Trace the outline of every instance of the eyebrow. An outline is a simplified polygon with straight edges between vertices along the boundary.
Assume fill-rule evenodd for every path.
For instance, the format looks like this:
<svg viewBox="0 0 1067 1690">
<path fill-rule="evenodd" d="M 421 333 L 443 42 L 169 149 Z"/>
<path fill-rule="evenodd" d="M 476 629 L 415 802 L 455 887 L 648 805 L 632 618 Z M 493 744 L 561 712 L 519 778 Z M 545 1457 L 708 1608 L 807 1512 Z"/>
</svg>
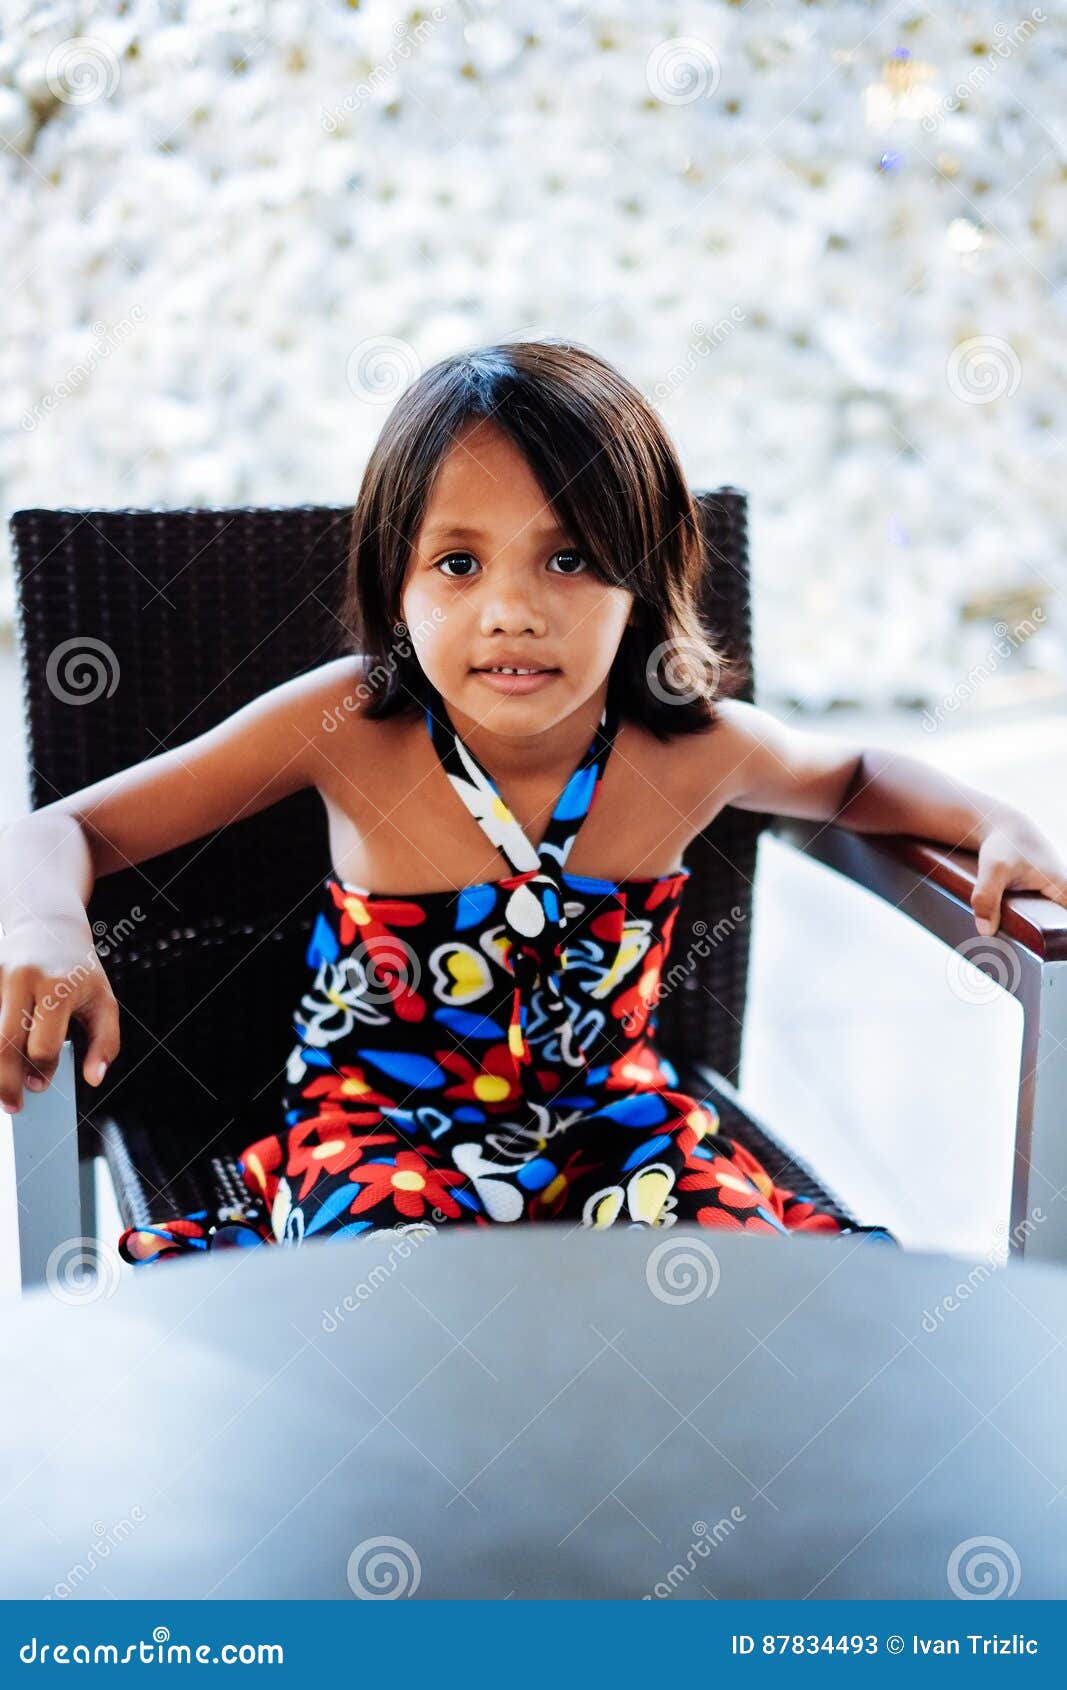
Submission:
<svg viewBox="0 0 1067 1690">
<path fill-rule="evenodd" d="M 467 525 L 438 522 L 428 526 L 425 538 L 458 539 L 480 541 L 491 537 L 485 531 Z M 567 537 L 571 531 L 559 523 L 554 523 L 532 530 L 532 539 L 548 539 L 554 537 Z"/>
</svg>

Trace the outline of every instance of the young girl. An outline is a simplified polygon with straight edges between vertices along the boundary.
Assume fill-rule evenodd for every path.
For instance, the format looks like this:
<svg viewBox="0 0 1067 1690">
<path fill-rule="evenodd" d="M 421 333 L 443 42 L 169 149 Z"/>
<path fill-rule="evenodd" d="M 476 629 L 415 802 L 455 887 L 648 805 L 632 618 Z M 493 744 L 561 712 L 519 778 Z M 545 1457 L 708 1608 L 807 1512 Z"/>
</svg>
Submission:
<svg viewBox="0 0 1067 1690">
<path fill-rule="evenodd" d="M 542 340 L 454 355 L 428 370 L 394 406 L 369 462 L 354 514 L 342 656 L 269 692 L 197 739 L 102 781 L 13 824 L 0 843 L 1 1099 L 10 1112 L 50 1078 L 73 1012 L 89 1029 L 85 1079 L 96 1084 L 120 1047 L 117 1005 L 87 937 L 85 908 L 96 877 L 196 838 L 309 785 L 318 789 L 328 814 L 331 855 L 288 1061 L 280 1131 L 244 1149 L 241 1172 L 280 1242 L 392 1229 L 559 1219 L 588 1227 L 679 1222 L 772 1234 L 857 1232 L 894 1243 L 884 1227 L 849 1227 L 773 1182 L 754 1156 L 721 1134 L 710 1102 L 684 1093 L 655 1040 L 654 1006 L 685 881 L 684 850 L 725 804 L 925 837 L 980 852 L 974 909 L 981 931 L 995 931 L 1003 892 L 1024 887 L 1067 902 L 1067 871 L 1046 838 L 1020 813 L 907 757 L 867 751 L 785 725 L 735 697 L 739 676 L 711 645 L 696 608 L 704 558 L 689 485 L 659 418 L 634 387 L 601 359 L 576 345 Z M 177 1220 L 172 1228 L 123 1235 L 126 1258 L 143 1259 L 194 1244 L 200 1227 Z"/>
</svg>

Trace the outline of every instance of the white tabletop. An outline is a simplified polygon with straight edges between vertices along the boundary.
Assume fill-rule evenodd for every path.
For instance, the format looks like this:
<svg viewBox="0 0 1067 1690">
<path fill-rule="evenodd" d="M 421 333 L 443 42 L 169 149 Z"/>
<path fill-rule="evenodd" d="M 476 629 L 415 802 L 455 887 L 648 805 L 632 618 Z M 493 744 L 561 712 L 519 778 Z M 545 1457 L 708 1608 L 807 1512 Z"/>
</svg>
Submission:
<svg viewBox="0 0 1067 1690">
<path fill-rule="evenodd" d="M 3 1308 L 6 1360 L 0 1384 L 4 1514 L 2 1596 L 349 1598 L 390 1580 L 415 1598 L 484 1597 L 950 1597 L 999 1579 L 1004 1596 L 1062 1598 L 1067 1571 L 1067 1442 L 1065 1438 L 1067 1277 L 1055 1268 L 978 1264 L 834 1238 L 746 1238 L 685 1227 L 588 1232 L 552 1224 L 443 1231 L 429 1239 L 383 1235 L 172 1261 L 143 1269 L 78 1307 L 44 1289 Z"/>
</svg>

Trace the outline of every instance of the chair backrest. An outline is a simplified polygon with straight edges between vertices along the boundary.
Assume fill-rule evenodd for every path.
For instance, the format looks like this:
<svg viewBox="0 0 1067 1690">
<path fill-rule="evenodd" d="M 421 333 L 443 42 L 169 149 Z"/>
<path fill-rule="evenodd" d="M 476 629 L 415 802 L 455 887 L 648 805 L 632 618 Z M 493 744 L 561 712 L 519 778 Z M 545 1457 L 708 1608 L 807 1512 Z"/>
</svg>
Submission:
<svg viewBox="0 0 1067 1690">
<path fill-rule="evenodd" d="M 349 543 L 350 506 L 160 511 L 24 510 L 11 519 L 32 802 L 34 808 L 189 739 L 277 683 L 337 655 L 339 604 Z M 329 857 L 325 811 L 315 792 L 294 795 L 242 822 L 98 881 L 87 912 L 122 1010 L 123 1050 L 99 1091 L 77 1082 L 80 1112 L 160 1124 L 188 1139 L 190 1156 L 210 1141 L 231 1149 L 276 1126 L 282 1067 L 293 1040 L 291 1013 L 307 974 L 304 955 Z M 686 856 L 692 871 L 676 926 L 671 983 L 656 1012 L 661 1042 L 676 1067 L 700 1059 L 736 1080 L 747 974 L 752 875 L 761 817 L 733 810 L 724 812 Z M 698 496 L 709 558 L 706 613 L 719 643 L 747 660 L 751 653 L 744 494 L 723 488 Z M 713 936 L 720 918 L 738 907 L 744 915 Z"/>
</svg>

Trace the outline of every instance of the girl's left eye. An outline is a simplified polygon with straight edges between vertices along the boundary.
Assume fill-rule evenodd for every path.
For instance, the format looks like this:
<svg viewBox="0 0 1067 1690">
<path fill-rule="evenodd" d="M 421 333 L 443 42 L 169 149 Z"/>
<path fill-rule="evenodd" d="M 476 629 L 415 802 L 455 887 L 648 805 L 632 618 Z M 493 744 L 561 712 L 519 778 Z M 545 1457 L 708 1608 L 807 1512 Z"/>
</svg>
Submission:
<svg viewBox="0 0 1067 1690">
<path fill-rule="evenodd" d="M 579 551 L 571 549 L 565 549 L 553 555 L 553 561 L 557 558 L 572 559 L 580 566 L 576 569 L 563 571 L 568 574 L 578 574 L 588 567 L 585 559 Z"/>
</svg>

